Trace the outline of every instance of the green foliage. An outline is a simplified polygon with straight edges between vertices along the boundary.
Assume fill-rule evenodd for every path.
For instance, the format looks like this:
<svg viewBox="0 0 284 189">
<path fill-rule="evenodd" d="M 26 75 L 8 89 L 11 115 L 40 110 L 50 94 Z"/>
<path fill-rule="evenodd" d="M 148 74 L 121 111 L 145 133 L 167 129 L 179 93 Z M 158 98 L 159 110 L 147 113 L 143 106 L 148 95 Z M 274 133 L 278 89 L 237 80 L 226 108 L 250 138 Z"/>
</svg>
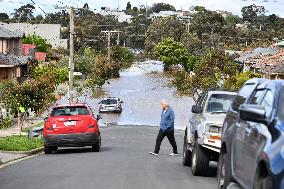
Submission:
<svg viewBox="0 0 284 189">
<path fill-rule="evenodd" d="M 16 22 L 28 22 L 34 19 L 33 10 L 34 12 L 35 8 L 34 6 L 30 4 L 25 4 L 27 5 L 24 5 L 17 9 L 14 10 L 16 11 L 12 14 L 13 16 L 13 20 Z"/>
<path fill-rule="evenodd" d="M 246 6 L 242 8 L 241 13 L 242 11 L 243 21 L 247 21 L 248 22 L 253 23 L 257 21 L 257 16 L 260 14 L 265 13 L 265 9 L 264 6 L 258 6 L 254 4 L 252 5 Z"/>
<path fill-rule="evenodd" d="M 46 65 L 42 66 L 37 66 L 33 67 L 31 71 L 32 77 L 32 78 L 36 80 L 41 78 L 44 77 L 50 77 L 53 81 L 54 79 L 55 84 L 58 85 L 67 81 L 68 81 L 68 68 L 66 67 L 60 67 L 53 65 Z"/>
<path fill-rule="evenodd" d="M 6 137 L 0 138 L 0 151 L 28 151 L 42 147 L 43 147 L 44 142 L 42 138 L 35 141 L 30 141 L 27 136 L 8 136 L 10 137 Z"/>
<path fill-rule="evenodd" d="M 153 50 L 157 44 L 161 41 L 166 38 L 172 38 L 176 41 L 180 41 L 180 39 L 185 30 L 185 26 L 178 18 L 174 17 L 168 17 L 164 18 L 159 18 L 154 20 L 152 24 L 148 27 L 148 34 L 146 38 L 145 45 L 146 54 L 152 55 Z"/>
<path fill-rule="evenodd" d="M 201 39 L 203 33 L 220 33 L 222 30 L 223 25 L 224 27 L 225 21 L 222 15 L 214 11 L 210 11 L 205 9 L 202 9 L 195 14 L 194 14 L 192 19 L 191 21 L 190 30 L 198 34 L 199 39 Z"/>
<path fill-rule="evenodd" d="M 190 75 L 189 73 L 184 70 L 178 70 L 174 75 L 173 84 L 180 90 L 185 94 L 190 95 L 196 100 L 196 96 L 202 91 L 206 90 L 213 87 L 223 87 L 221 82 L 228 78 L 234 77 L 238 73 L 239 69 L 238 65 L 223 52 L 215 49 L 208 49 L 205 55 L 201 57 L 200 61 L 196 66 L 194 74 Z"/>
<path fill-rule="evenodd" d="M 200 51 L 202 46 L 201 41 L 198 37 L 197 34 L 193 33 L 185 32 L 181 37 L 181 43 L 187 48 L 189 53 L 194 54 L 198 53 L 198 51 Z"/>
<path fill-rule="evenodd" d="M 123 66 L 124 67 L 128 67 L 132 64 L 134 60 L 134 56 L 132 52 L 127 48 L 126 48 L 119 46 L 115 46 L 111 48 L 111 57 L 114 62 L 118 62 L 122 64 Z"/>
<path fill-rule="evenodd" d="M 42 67 L 37 66 L 31 69 L 31 73 L 32 77 L 21 84 L 14 81 L 7 81 L 3 82 L 1 86 L 1 90 L 3 94 L 3 101 L 6 108 L 10 110 L 11 114 L 15 114 L 20 106 L 24 107 L 26 110 L 30 108 L 35 111 L 41 110 L 47 107 L 51 103 L 55 100 L 53 92 L 54 92 L 55 88 L 58 84 L 62 83 L 68 80 L 68 72 L 67 68 L 62 68 L 51 65 L 47 66 L 40 66 Z"/>
<path fill-rule="evenodd" d="M 250 79 L 255 78 L 261 78 L 262 76 L 262 75 L 258 73 L 254 73 L 250 71 L 246 71 L 248 72 L 237 73 L 234 77 L 229 78 L 225 80 L 225 87 L 231 89 L 239 90 L 244 84 L 244 83 Z"/>
<path fill-rule="evenodd" d="M 93 69 L 92 67 L 92 71 L 87 80 L 87 87 L 92 88 L 100 87 L 109 79 L 119 77 L 119 71 L 121 68 L 123 63 L 111 61 L 109 62 L 107 58 L 104 54 L 98 54 L 95 59 L 95 63 Z"/>
<path fill-rule="evenodd" d="M 36 49 L 41 52 L 47 52 L 49 46 L 51 46 L 47 43 L 46 39 L 43 38 L 35 34 L 31 34 L 33 35 L 24 36 L 26 37 L 22 38 L 22 43 L 27 44 L 32 44 L 36 45 Z"/>
<path fill-rule="evenodd" d="M 154 53 L 155 56 L 164 63 L 164 66 L 165 70 L 169 70 L 169 69 L 171 65 L 177 65 L 179 64 L 184 66 L 184 68 L 187 68 L 187 64 L 189 56 L 187 49 L 184 47 L 182 43 L 176 41 L 172 38 L 167 38 L 159 42 L 155 48 Z"/>
<path fill-rule="evenodd" d="M 174 11 L 176 10 L 174 6 L 169 4 L 163 3 L 156 3 L 151 7 L 151 11 L 157 13 L 159 13 L 161 11 Z"/>
<path fill-rule="evenodd" d="M 5 119 L 0 118 L 0 130 L 3 129 L 10 128 L 11 127 L 13 123 L 13 119 L 10 117 L 8 117 Z"/>
</svg>

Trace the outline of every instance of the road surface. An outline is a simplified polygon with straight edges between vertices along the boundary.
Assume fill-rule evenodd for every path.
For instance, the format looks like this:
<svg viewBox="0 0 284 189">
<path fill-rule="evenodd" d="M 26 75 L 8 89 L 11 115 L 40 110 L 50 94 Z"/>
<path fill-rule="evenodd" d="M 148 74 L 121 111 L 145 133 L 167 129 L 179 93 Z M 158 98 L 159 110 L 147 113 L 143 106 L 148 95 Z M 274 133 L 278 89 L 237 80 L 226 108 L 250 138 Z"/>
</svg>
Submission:
<svg viewBox="0 0 284 189">
<path fill-rule="evenodd" d="M 160 155 L 157 157 L 149 155 L 149 151 L 153 151 L 155 138 L 158 131 L 157 127 L 137 126 L 138 127 L 109 127 L 101 130 L 103 142 L 100 153 L 92 152 L 88 149 L 76 148 L 78 149 L 63 149 L 54 154 L 46 155 L 43 154 L 0 169 L 0 188 L 3 189 L 89 189 L 148 189 L 175 189 L 173 188 L 184 189 L 193 188 L 204 189 L 215 188 L 217 183 L 214 174 L 217 170 L 214 166 L 210 169 L 207 177 L 195 177 L 191 174 L 190 168 L 182 166 L 182 156 L 172 157 L 167 155 L 172 152 L 166 138 L 162 144 Z M 182 153 L 182 145 L 183 131 L 176 131 L 176 136 L 180 154 Z"/>
</svg>

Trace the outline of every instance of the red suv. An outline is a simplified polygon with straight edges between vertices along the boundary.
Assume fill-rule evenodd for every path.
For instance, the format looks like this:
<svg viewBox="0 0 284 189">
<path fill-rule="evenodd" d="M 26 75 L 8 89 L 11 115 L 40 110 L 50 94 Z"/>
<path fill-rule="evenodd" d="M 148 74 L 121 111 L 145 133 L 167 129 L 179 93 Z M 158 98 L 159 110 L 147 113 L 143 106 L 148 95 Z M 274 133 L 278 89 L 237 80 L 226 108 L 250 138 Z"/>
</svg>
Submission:
<svg viewBox="0 0 284 189">
<path fill-rule="evenodd" d="M 85 104 L 73 103 L 75 104 L 56 105 L 52 110 L 48 116 L 45 121 L 43 134 L 44 136 L 44 148 L 45 154 L 49 154 L 53 151 L 55 151 L 60 147 L 73 147 L 92 146 L 93 151 L 97 152 L 100 150 L 101 142 L 101 138 L 98 123 L 99 115 L 96 119 L 93 113 L 89 106 Z"/>
</svg>

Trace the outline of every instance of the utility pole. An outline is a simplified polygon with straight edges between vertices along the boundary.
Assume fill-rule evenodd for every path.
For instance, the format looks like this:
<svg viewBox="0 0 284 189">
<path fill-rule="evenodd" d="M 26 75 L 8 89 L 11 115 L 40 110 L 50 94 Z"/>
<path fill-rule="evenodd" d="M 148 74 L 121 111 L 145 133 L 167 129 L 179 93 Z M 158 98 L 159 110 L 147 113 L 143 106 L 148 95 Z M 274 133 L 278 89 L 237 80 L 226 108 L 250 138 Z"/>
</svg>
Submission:
<svg viewBox="0 0 284 189">
<path fill-rule="evenodd" d="M 118 33 L 118 37 L 117 42 L 119 46 L 119 35 L 120 31 L 112 30 L 114 31 L 107 30 L 109 31 L 100 31 L 103 33 L 107 33 L 108 37 L 108 62 L 110 62 L 111 58 L 111 33 Z"/>
<path fill-rule="evenodd" d="M 72 103 L 73 101 L 73 94 L 74 96 L 73 86 L 74 68 L 74 9 L 72 6 L 70 9 L 70 40 L 69 44 L 70 48 L 69 65 L 69 90 L 68 88 L 69 96 L 69 103 Z"/>
<path fill-rule="evenodd" d="M 117 45 L 121 44 L 120 43 L 120 33 L 118 31 L 117 35 L 118 33 L 117 40 Z"/>
</svg>

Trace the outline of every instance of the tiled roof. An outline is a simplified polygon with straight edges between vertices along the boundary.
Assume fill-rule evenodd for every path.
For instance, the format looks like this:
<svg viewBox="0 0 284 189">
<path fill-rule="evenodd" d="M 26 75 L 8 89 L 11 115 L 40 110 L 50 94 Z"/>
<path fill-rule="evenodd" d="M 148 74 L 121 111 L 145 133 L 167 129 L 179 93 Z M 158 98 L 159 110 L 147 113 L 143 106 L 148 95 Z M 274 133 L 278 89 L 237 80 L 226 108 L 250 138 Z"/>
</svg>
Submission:
<svg viewBox="0 0 284 189">
<path fill-rule="evenodd" d="M 31 57 L 29 56 L 22 56 L 10 55 L 6 55 L 2 53 L 0 53 L 0 67 L 1 65 L 8 66 L 12 66 L 23 65 L 27 64 L 30 59 L 31 61 Z"/>
<path fill-rule="evenodd" d="M 274 74 L 280 75 L 284 75 L 284 62 L 280 62 L 282 63 L 278 63 L 270 66 L 266 66 L 262 68 L 262 73 L 272 75 L 276 75 Z"/>
<path fill-rule="evenodd" d="M 0 38 L 19 38 L 23 37 L 23 34 L 25 33 L 21 32 L 17 32 L 11 31 L 0 26 Z"/>
</svg>

